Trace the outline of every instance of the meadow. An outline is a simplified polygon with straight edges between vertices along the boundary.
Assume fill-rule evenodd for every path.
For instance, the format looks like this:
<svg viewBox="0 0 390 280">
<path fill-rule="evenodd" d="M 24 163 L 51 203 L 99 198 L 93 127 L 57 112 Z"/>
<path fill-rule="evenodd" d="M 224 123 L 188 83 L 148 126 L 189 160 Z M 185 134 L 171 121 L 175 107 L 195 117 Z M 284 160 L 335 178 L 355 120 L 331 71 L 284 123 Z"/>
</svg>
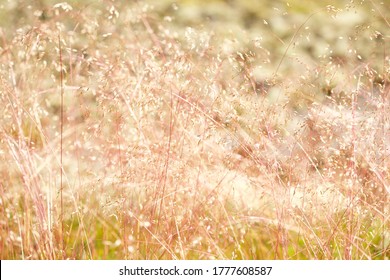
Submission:
<svg viewBox="0 0 390 280">
<path fill-rule="evenodd" d="M 351 1 L 264 1 L 246 0 L 120 1 L 110 0 L 57 2 L 53 0 L 21 1 L 0 1 L 0 259 L 158 259 L 245 259 L 389 260 L 390 256 L 390 32 L 390 0 Z"/>
</svg>

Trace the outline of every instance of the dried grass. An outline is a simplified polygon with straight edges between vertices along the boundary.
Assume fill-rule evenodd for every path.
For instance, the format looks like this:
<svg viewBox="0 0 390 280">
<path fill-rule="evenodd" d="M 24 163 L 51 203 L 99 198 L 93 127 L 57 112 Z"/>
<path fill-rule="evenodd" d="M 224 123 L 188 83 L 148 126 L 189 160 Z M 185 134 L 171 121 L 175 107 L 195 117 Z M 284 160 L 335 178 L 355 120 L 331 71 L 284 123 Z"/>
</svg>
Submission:
<svg viewBox="0 0 390 280">
<path fill-rule="evenodd" d="M 375 12 L 367 12 L 366 4 L 357 7 L 327 8 L 305 16 L 278 4 L 273 12 L 285 23 L 264 20 L 262 30 L 264 38 L 254 32 L 253 23 L 246 21 L 247 31 L 238 28 L 239 24 L 216 25 L 220 18 L 208 26 L 189 27 L 176 11 L 187 7 L 173 7 L 163 20 L 157 12 L 142 2 L 134 4 L 96 2 L 90 5 L 78 6 L 65 3 L 42 7 L 32 6 L 20 9 L 34 9 L 16 29 L 0 30 L 0 104 L 2 120 L 0 126 L 0 259 L 365 259 L 388 259 L 390 255 L 389 208 L 390 177 L 389 58 L 386 49 L 389 36 L 381 30 L 389 27 L 381 7 L 372 2 Z M 339 44 L 329 44 L 334 38 L 315 38 L 315 24 L 329 22 L 328 29 L 337 28 L 353 9 L 365 15 L 354 19 L 359 27 L 349 26 L 345 34 L 337 34 Z M 292 34 L 281 27 L 289 21 L 300 23 Z M 371 26 L 365 21 L 367 13 L 375 15 L 376 21 Z M 4 7 L 13 15 L 17 12 L 13 7 Z M 369 40 L 359 38 L 363 34 L 372 34 Z M 61 73 L 65 81 L 61 87 Z M 61 123 L 61 109 L 65 115 Z"/>
</svg>

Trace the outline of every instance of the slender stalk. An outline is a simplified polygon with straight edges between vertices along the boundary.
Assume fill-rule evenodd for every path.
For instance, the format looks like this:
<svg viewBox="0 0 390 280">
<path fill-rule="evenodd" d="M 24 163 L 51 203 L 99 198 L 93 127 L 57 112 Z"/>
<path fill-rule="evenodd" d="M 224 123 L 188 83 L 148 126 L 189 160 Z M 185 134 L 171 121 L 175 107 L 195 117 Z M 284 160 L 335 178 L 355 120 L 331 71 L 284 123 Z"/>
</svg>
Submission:
<svg viewBox="0 0 390 280">
<path fill-rule="evenodd" d="M 63 202 L 63 128 L 64 106 L 63 102 L 64 98 L 63 75 L 63 63 L 62 58 L 61 39 L 61 35 L 59 32 L 58 39 L 59 52 L 60 68 L 60 91 L 61 95 L 60 108 L 60 209 L 61 231 L 61 235 L 60 235 L 62 250 L 62 257 L 65 258 L 65 252 L 64 235 Z"/>
</svg>

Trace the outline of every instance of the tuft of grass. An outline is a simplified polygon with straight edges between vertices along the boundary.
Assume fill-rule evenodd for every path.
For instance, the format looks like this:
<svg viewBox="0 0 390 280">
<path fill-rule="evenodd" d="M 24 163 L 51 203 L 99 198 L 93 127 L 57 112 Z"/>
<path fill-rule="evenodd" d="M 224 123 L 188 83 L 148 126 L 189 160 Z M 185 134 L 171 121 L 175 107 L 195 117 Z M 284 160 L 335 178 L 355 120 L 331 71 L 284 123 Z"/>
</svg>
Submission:
<svg viewBox="0 0 390 280">
<path fill-rule="evenodd" d="M 389 37 L 385 3 L 339 1 L 337 6 L 329 6 L 333 2 L 303 4 L 298 1 L 267 1 L 259 8 L 249 1 L 183 1 L 174 4 L 169 1 L 97 1 L 93 3 L 41 1 L 20 5 L 5 4 L 0 9 L 1 24 L 8 27 L 0 30 L 0 253 L 0 259 L 390 259 L 389 207 L 390 178 L 389 57 L 387 50 Z"/>
</svg>

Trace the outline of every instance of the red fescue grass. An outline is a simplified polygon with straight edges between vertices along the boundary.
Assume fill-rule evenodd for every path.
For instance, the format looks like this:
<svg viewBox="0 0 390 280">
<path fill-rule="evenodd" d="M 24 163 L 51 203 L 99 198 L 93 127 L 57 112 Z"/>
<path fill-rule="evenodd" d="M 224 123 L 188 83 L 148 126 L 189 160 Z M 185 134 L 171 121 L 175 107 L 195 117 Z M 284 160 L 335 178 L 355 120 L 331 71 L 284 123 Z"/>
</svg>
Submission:
<svg viewBox="0 0 390 280">
<path fill-rule="evenodd" d="M 389 207 L 389 57 L 385 52 L 381 57 L 382 69 L 367 61 L 356 60 L 349 55 L 324 55 L 314 64 L 301 57 L 299 46 L 309 34 L 303 26 L 295 31 L 291 45 L 280 46 L 281 50 L 267 50 L 262 42 L 245 33 L 231 34 L 218 35 L 206 28 L 183 28 L 171 24 L 171 18 L 160 19 L 143 4 L 129 5 L 116 3 L 111 6 L 94 4 L 76 10 L 65 4 L 48 7 L 31 19 L 31 24 L 7 34 L 2 29 L 0 86 L 1 92 L 0 163 L 0 259 L 358 259 L 389 259 Z M 266 78 L 258 74 L 260 65 L 271 74 Z M 388 38 L 382 34 L 382 47 L 385 51 Z"/>
</svg>

